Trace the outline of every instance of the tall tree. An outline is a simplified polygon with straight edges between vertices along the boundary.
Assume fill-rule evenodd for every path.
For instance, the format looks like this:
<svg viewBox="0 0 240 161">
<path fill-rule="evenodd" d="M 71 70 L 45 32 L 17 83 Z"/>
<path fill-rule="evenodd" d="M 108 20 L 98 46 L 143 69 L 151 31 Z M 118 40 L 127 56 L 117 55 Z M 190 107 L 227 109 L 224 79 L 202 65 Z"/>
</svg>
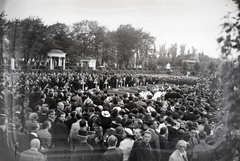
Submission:
<svg viewBox="0 0 240 161">
<path fill-rule="evenodd" d="M 74 42 L 73 43 L 71 48 L 73 53 L 77 55 L 82 57 L 86 57 L 90 56 L 92 57 L 96 57 L 95 48 L 96 34 L 99 26 L 97 22 L 95 21 L 91 21 L 86 20 L 76 23 L 73 24 L 72 29 L 71 36 Z"/>
<path fill-rule="evenodd" d="M 180 47 L 180 55 L 185 55 L 186 44 L 182 44 Z"/>
<path fill-rule="evenodd" d="M 127 25 L 120 25 L 115 33 L 116 38 L 117 42 L 118 58 L 118 63 L 121 67 L 123 65 L 127 68 L 129 67 L 131 58 L 134 56 L 134 50 L 137 43 L 138 38 L 136 34 L 136 29 L 129 24 Z"/>
<path fill-rule="evenodd" d="M 3 63 L 3 54 L 4 48 L 3 50 L 4 46 L 4 38 L 6 34 L 6 26 L 7 22 L 5 13 L 3 11 L 0 15 L 0 65 L 4 64 Z"/>
<path fill-rule="evenodd" d="M 13 36 L 10 36 L 10 41 L 12 45 L 14 50 L 18 49 L 21 56 L 21 52 L 24 58 L 25 63 L 31 62 L 34 60 L 38 59 L 42 53 L 40 52 L 43 46 L 43 40 L 45 37 L 46 26 L 43 24 L 42 20 L 36 17 L 31 17 L 21 20 L 17 20 L 13 22 L 12 23 L 14 27 L 11 31 L 10 35 L 12 35 L 13 31 L 16 31 Z M 14 29 L 17 28 L 16 30 Z"/>
</svg>

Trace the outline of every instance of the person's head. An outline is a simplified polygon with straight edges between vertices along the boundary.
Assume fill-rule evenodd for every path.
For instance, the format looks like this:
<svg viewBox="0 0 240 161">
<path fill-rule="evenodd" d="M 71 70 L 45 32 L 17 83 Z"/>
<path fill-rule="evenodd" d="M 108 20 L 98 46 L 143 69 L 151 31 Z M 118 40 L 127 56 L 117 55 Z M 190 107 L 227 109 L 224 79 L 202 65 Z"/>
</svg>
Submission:
<svg viewBox="0 0 240 161">
<path fill-rule="evenodd" d="M 40 147 L 40 140 L 35 138 L 36 139 L 32 139 L 30 143 L 31 148 L 39 149 Z"/>
<path fill-rule="evenodd" d="M 85 119 L 82 119 L 79 123 L 80 128 L 83 128 L 87 126 L 87 123 Z"/>
<path fill-rule="evenodd" d="M 165 127 L 161 127 L 160 131 L 160 135 L 165 136 L 167 136 L 167 128 Z"/>
<path fill-rule="evenodd" d="M 51 129 L 51 125 L 52 126 L 50 121 L 47 120 L 42 123 L 42 128 L 44 129 L 48 129 L 46 128 Z"/>
<path fill-rule="evenodd" d="M 115 147 L 117 143 L 118 140 L 117 137 L 116 137 L 113 135 L 112 135 L 108 138 L 107 142 L 109 147 Z"/>
<path fill-rule="evenodd" d="M 64 109 L 64 103 L 62 102 L 58 102 L 57 105 L 57 109 L 63 111 Z"/>
<path fill-rule="evenodd" d="M 146 130 L 143 134 L 143 140 L 144 142 L 148 142 L 149 143 L 151 139 L 151 132 L 147 130 L 147 132 Z"/>
<path fill-rule="evenodd" d="M 41 111 L 41 112 L 46 114 L 49 109 L 49 107 L 47 106 L 43 106 L 42 104 Z"/>
<path fill-rule="evenodd" d="M 39 131 L 40 127 L 39 123 L 35 122 L 30 122 L 29 132 L 30 130 L 30 132 L 34 132 L 37 133 Z"/>
<path fill-rule="evenodd" d="M 61 121 L 65 121 L 66 115 L 66 114 L 62 112 L 61 114 L 60 112 L 58 119 Z"/>
<path fill-rule="evenodd" d="M 187 143 L 183 140 L 179 140 L 176 145 L 176 147 L 179 151 L 180 153 L 184 153 L 187 146 Z"/>
<path fill-rule="evenodd" d="M 141 128 L 134 128 L 133 131 L 134 138 L 137 139 L 141 137 L 142 136 L 142 132 Z"/>
<path fill-rule="evenodd" d="M 200 141 L 205 141 L 207 135 L 205 131 L 200 131 L 198 135 Z"/>
<path fill-rule="evenodd" d="M 52 110 L 48 110 L 47 115 L 50 119 L 55 119 L 56 115 L 55 111 L 51 109 Z"/>
<path fill-rule="evenodd" d="M 90 117 L 93 113 L 94 115 L 95 110 L 94 107 L 89 107 L 88 110 L 88 114 Z"/>
</svg>

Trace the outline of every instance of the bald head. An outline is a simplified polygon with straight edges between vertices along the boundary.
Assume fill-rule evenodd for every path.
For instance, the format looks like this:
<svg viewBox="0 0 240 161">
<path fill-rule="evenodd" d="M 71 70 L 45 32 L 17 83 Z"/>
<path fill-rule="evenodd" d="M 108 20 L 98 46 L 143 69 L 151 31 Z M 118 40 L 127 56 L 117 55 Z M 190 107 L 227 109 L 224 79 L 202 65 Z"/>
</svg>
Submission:
<svg viewBox="0 0 240 161">
<path fill-rule="evenodd" d="M 38 139 L 32 139 L 30 144 L 31 148 L 34 148 L 39 149 L 40 147 L 40 140 Z"/>
<path fill-rule="evenodd" d="M 114 135 L 111 135 L 108 139 L 107 141 L 109 146 L 113 147 L 114 145 L 115 147 L 118 140 Z"/>
</svg>

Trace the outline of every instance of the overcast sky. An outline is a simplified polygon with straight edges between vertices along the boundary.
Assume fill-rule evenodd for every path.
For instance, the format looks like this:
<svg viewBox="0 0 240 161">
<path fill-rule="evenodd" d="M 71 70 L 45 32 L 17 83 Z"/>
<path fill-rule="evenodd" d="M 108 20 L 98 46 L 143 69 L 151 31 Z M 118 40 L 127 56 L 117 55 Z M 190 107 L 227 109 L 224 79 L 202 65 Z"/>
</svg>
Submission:
<svg viewBox="0 0 240 161">
<path fill-rule="evenodd" d="M 57 22 L 65 23 L 68 25 L 85 20 L 96 20 L 101 25 L 105 26 L 112 31 L 117 29 L 122 24 L 132 24 L 133 27 L 138 28 L 142 28 L 146 32 L 150 32 L 152 36 L 157 38 L 156 44 L 157 48 L 161 44 L 165 43 L 169 46 L 177 42 L 179 47 L 182 44 L 187 44 L 187 48 L 195 47 L 199 52 L 203 51 L 204 53 L 213 57 L 218 57 L 219 54 L 218 47 L 216 40 L 219 36 L 221 29 L 220 24 L 222 23 L 221 18 L 229 12 L 236 11 L 236 5 L 230 0 L 0 0 L 0 11 L 5 10 L 8 19 L 20 18 L 21 19 L 31 16 L 40 17 L 48 26 Z"/>
</svg>

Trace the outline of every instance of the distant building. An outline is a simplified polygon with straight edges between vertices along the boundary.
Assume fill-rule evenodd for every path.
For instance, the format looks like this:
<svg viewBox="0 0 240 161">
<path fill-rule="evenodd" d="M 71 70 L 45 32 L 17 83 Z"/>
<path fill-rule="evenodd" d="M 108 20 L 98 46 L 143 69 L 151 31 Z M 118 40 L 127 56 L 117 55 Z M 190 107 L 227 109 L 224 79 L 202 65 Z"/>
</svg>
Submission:
<svg viewBox="0 0 240 161">
<path fill-rule="evenodd" d="M 96 70 L 96 59 L 94 59 L 90 57 L 87 57 L 80 60 L 80 66 L 83 67 L 89 67 L 93 69 L 94 70 Z"/>
<path fill-rule="evenodd" d="M 182 62 L 182 66 L 183 68 L 183 64 L 186 63 L 187 63 L 188 69 L 190 71 L 194 70 L 194 67 L 195 63 L 199 62 L 195 60 L 183 60 Z"/>
</svg>

